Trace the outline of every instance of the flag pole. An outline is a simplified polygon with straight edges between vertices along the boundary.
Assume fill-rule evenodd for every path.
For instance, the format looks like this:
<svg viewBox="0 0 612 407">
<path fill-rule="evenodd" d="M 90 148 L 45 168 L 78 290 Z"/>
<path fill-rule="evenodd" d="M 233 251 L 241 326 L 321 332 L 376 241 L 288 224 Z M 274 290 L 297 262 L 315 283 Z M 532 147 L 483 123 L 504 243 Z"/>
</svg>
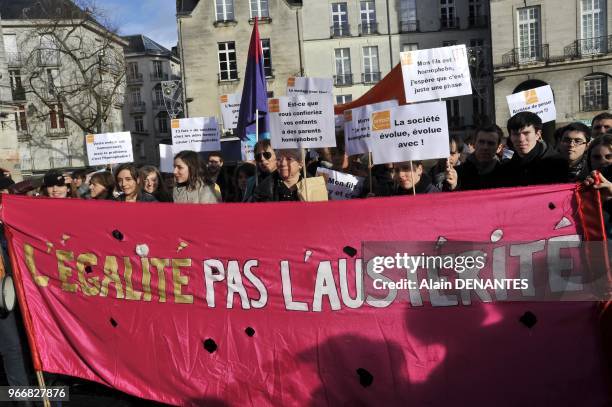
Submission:
<svg viewBox="0 0 612 407">
<path fill-rule="evenodd" d="M 255 111 L 255 119 L 256 127 L 255 138 L 256 144 L 259 140 L 259 124 L 258 126 L 259 120 L 259 111 L 257 108 Z M 256 162 L 255 167 L 255 185 L 257 188 L 258 184 L 258 167 Z M 255 150 L 254 153 L 255 155 Z"/>
<path fill-rule="evenodd" d="M 368 155 L 368 163 L 369 179 L 369 183 L 370 193 L 373 193 L 373 187 L 372 168 L 372 160 L 373 162 L 372 156 L 372 152 L 369 152 Z"/>
<path fill-rule="evenodd" d="M 413 162 L 411 159 L 410 161 L 411 176 L 412 182 L 412 186 L 413 196 L 417 195 L 416 194 L 415 184 L 414 179 L 414 173 Z"/>
<path fill-rule="evenodd" d="M 309 197 L 308 195 L 307 178 L 306 154 L 306 150 L 303 148 L 301 148 L 301 155 L 303 167 L 304 184 L 304 188 L 306 197 L 306 201 L 308 201 Z"/>
</svg>

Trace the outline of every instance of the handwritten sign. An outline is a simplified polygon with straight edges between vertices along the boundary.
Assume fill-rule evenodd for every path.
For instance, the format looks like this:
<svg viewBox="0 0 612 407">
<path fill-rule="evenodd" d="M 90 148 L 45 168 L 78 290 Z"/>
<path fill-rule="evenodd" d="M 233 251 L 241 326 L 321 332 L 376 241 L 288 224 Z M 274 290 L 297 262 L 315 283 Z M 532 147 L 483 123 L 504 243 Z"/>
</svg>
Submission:
<svg viewBox="0 0 612 407">
<path fill-rule="evenodd" d="M 458 45 L 454 46 L 401 52 L 400 57 L 405 93 L 407 102 L 416 102 L 467 95 L 472 93 L 467 53 L 465 45 Z"/>
<path fill-rule="evenodd" d="M 237 125 L 241 101 L 241 92 L 225 95 L 220 96 L 220 105 L 222 116 L 224 128 L 228 130 L 236 129 Z"/>
<path fill-rule="evenodd" d="M 203 151 L 216 151 L 220 150 L 220 132 L 216 117 L 200 117 L 198 118 L 172 119 L 172 135 L 173 151 L 175 154 L 184 150 L 189 150 L 198 152 Z"/>
<path fill-rule="evenodd" d="M 330 200 L 346 200 L 362 196 L 361 195 L 364 183 L 364 178 L 320 167 L 321 168 L 317 168 L 317 176 L 321 175 L 325 178 L 328 192 L 328 196 Z"/>
<path fill-rule="evenodd" d="M 348 155 L 352 155 L 368 153 L 371 149 L 370 147 L 371 133 L 370 118 L 373 111 L 388 109 L 398 106 L 397 100 L 392 100 L 364 106 L 357 108 L 351 109 L 350 114 L 350 120 L 345 115 L 345 137 L 346 151 Z"/>
<path fill-rule="evenodd" d="M 528 111 L 538 115 L 544 123 L 556 120 L 556 110 L 553 93 L 550 86 L 547 85 L 506 96 L 507 101 L 510 111 L 510 115 L 513 116 L 519 112 Z"/>
<path fill-rule="evenodd" d="M 161 144 L 159 145 L 160 157 L 160 172 L 165 173 L 172 173 L 174 168 L 174 164 L 173 155 L 172 145 Z"/>
<path fill-rule="evenodd" d="M 371 118 L 372 134 L 371 144 L 374 164 L 415 160 L 422 160 L 448 157 L 450 153 L 446 106 L 445 102 L 433 102 L 410 105 L 399 106 L 395 108 L 372 112 Z"/>
<path fill-rule="evenodd" d="M 130 132 L 119 132 L 115 133 L 91 134 L 86 135 L 86 141 L 88 161 L 90 166 L 126 163 L 134 161 L 131 134 Z"/>
<path fill-rule="evenodd" d="M 273 148 L 278 149 L 305 148 L 336 147 L 335 134 L 334 113 L 332 99 L 325 95 L 309 95 L 307 96 L 289 96 L 269 100 L 269 110 L 271 133 L 271 143 Z"/>
</svg>

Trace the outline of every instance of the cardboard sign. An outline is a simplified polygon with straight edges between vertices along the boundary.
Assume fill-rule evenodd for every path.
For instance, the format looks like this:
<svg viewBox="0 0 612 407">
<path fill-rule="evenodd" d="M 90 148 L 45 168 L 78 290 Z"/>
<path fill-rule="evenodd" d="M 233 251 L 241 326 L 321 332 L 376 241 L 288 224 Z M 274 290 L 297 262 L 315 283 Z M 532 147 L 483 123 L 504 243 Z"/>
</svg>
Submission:
<svg viewBox="0 0 612 407">
<path fill-rule="evenodd" d="M 371 144 L 374 164 L 415 160 L 422 160 L 449 157 L 450 153 L 446 106 L 445 102 L 433 102 L 419 104 L 399 106 L 395 108 L 373 112 L 371 116 L 372 133 Z"/>
<path fill-rule="evenodd" d="M 220 151 L 220 131 L 216 117 L 201 117 L 197 118 L 172 119 L 172 134 L 173 150 L 174 154 L 184 150 L 189 150 L 198 152 L 205 151 Z"/>
<path fill-rule="evenodd" d="M 330 78 L 320 78 L 298 77 L 289 77 L 287 85 L 287 96 L 302 95 L 311 95 L 309 94 L 321 95 L 325 94 L 329 95 L 333 95 L 333 80 Z"/>
<path fill-rule="evenodd" d="M 390 109 L 399 105 L 396 100 L 387 101 L 355 108 L 349 111 L 350 119 L 345 115 L 345 137 L 346 151 L 348 155 L 352 155 L 368 153 L 372 149 L 370 148 L 371 132 L 370 119 L 372 112 L 385 109 Z M 350 125 L 346 122 L 350 121 Z"/>
<path fill-rule="evenodd" d="M 237 125 L 241 101 L 241 92 L 225 95 L 220 96 L 220 105 L 222 116 L 224 128 L 228 130 L 236 129 Z"/>
<path fill-rule="evenodd" d="M 538 115 L 544 123 L 556 120 L 556 109 L 552 90 L 550 85 L 540 87 L 513 94 L 506 97 L 510 112 L 510 115 L 513 116 L 519 112 L 528 111 Z"/>
<path fill-rule="evenodd" d="M 317 175 L 321 175 L 325 178 L 329 197 L 330 200 L 345 200 L 360 197 L 362 192 L 365 178 L 356 176 L 324 168 L 317 168 Z"/>
<path fill-rule="evenodd" d="M 467 95 L 472 93 L 467 53 L 465 45 L 458 45 L 454 46 L 402 52 L 400 56 L 406 100 L 408 103 Z"/>
<path fill-rule="evenodd" d="M 91 134 L 86 135 L 86 140 L 88 161 L 90 166 L 127 163 L 134 161 L 131 134 L 130 132 L 119 132 L 115 133 Z"/>
<path fill-rule="evenodd" d="M 255 146 L 257 141 L 254 134 L 247 134 L 247 140 L 241 141 L 241 155 L 242 161 L 251 161 L 255 160 L 254 152 Z"/>
<path fill-rule="evenodd" d="M 174 165 L 172 145 L 161 144 L 159 145 L 160 159 L 160 172 L 165 173 L 172 173 Z"/>
<path fill-rule="evenodd" d="M 334 111 L 332 101 L 327 95 L 309 95 L 307 96 L 289 96 L 269 100 L 269 115 L 271 131 L 271 143 L 273 148 L 278 149 L 336 147 L 334 120 Z"/>
</svg>

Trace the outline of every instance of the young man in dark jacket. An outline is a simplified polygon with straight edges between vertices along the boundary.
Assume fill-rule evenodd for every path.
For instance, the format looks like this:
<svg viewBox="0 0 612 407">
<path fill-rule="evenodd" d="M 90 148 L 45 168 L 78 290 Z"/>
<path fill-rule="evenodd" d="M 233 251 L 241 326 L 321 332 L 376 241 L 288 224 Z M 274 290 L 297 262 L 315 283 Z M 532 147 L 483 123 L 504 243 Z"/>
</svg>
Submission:
<svg viewBox="0 0 612 407">
<path fill-rule="evenodd" d="M 492 188 L 495 184 L 494 176 L 500 164 L 497 154 L 503 149 L 503 131 L 496 124 L 476 129 L 475 145 L 475 149 L 474 153 L 470 154 L 463 165 L 453 168 L 448 168 L 446 174 L 445 190 L 472 190 Z"/>
<path fill-rule="evenodd" d="M 536 114 L 529 112 L 519 112 L 508 120 L 507 127 L 512 147 L 515 152 L 512 159 L 500 166 L 495 173 L 495 186 L 504 187 L 509 187 L 561 183 L 568 182 L 568 163 L 557 151 L 548 147 L 542 139 L 542 121 Z"/>
</svg>

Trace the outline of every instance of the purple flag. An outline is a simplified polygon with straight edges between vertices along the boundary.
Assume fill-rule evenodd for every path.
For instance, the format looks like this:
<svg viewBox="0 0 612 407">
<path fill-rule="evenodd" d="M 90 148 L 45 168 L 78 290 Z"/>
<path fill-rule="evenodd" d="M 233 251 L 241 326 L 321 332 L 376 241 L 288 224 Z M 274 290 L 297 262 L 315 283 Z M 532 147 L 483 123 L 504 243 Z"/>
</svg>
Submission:
<svg viewBox="0 0 612 407">
<path fill-rule="evenodd" d="M 237 127 L 237 131 L 238 137 L 245 141 L 249 141 L 254 142 L 256 131 L 256 111 L 259 111 L 259 139 L 269 139 L 269 121 L 267 115 L 268 110 L 267 93 L 267 86 L 263 61 L 263 51 L 261 45 L 258 29 L 258 23 L 256 17 L 253 29 L 248 54 L 244 83 Z"/>
</svg>

